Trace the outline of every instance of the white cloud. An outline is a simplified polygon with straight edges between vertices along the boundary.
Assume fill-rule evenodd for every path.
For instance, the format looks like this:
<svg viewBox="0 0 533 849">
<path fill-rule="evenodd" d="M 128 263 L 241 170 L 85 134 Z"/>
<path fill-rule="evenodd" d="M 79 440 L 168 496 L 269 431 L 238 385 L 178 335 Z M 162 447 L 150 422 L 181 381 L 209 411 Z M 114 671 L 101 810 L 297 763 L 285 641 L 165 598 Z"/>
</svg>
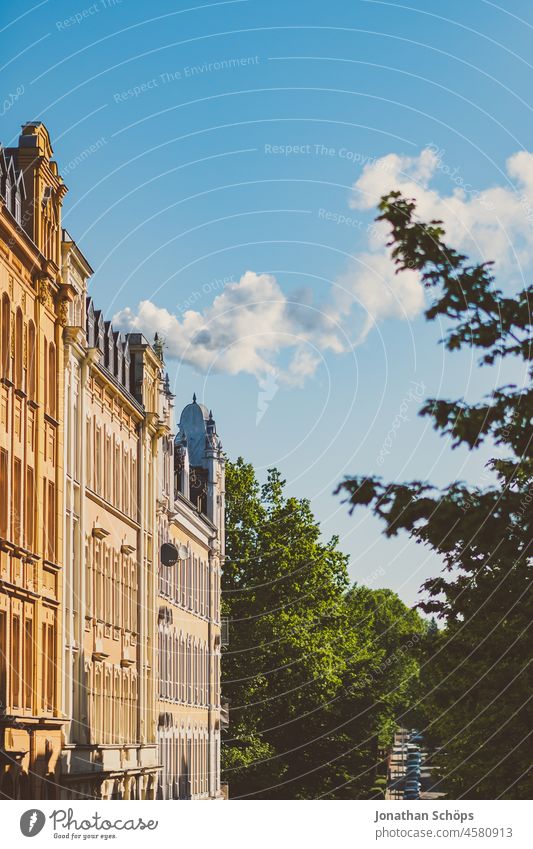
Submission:
<svg viewBox="0 0 533 849">
<path fill-rule="evenodd" d="M 494 260 L 503 271 L 519 271 L 523 265 L 528 264 L 533 240 L 533 153 L 517 152 L 506 161 L 506 169 L 509 180 L 509 186 L 496 186 L 481 190 L 466 181 L 460 170 L 448 164 L 444 151 L 426 148 L 418 157 L 410 157 L 391 154 L 364 167 L 362 174 L 354 184 L 350 207 L 369 211 L 375 208 L 382 195 L 394 188 L 406 196 L 417 199 L 417 215 L 424 220 L 435 219 L 443 220 L 448 244 L 458 247 L 479 260 Z M 443 195 L 429 185 L 439 175 L 451 181 L 454 186 L 450 193 Z"/>
<path fill-rule="evenodd" d="M 156 331 L 165 338 L 168 355 L 187 363 L 204 372 L 211 370 L 235 374 L 243 372 L 255 375 L 260 382 L 274 376 L 281 383 L 300 386 L 317 370 L 324 352 L 340 354 L 361 343 L 375 324 L 384 319 L 413 320 L 424 307 L 424 292 L 417 273 L 408 271 L 396 274 L 386 244 L 388 226 L 379 223 L 368 230 L 367 245 L 331 287 L 322 303 L 315 303 L 309 289 L 285 292 L 273 276 L 247 271 L 238 282 L 230 282 L 204 311 L 187 310 L 179 317 L 145 299 L 135 311 L 127 307 L 116 315 L 113 322 L 127 331 L 142 331 L 150 340 Z M 497 186 L 479 191 L 464 181 L 458 169 L 449 168 L 442 152 L 428 148 L 413 158 L 392 153 L 364 167 L 359 179 L 354 183 L 349 203 L 352 208 L 374 212 L 381 196 L 395 188 L 417 201 L 417 214 L 423 219 L 443 219 L 448 242 L 480 260 L 495 259 L 505 271 L 529 262 L 533 245 L 533 153 L 519 152 L 506 161 L 507 175 L 519 188 Z M 448 177 L 454 184 L 450 193 L 444 195 L 430 185 L 438 175 Z"/>
<path fill-rule="evenodd" d="M 318 345 L 322 349 L 332 348 L 338 339 L 332 331 L 332 323 L 325 313 L 315 309 L 300 300 L 295 302 L 284 293 L 273 276 L 247 271 L 238 282 L 229 283 L 224 290 L 203 313 L 188 309 L 181 318 L 147 300 L 141 302 L 136 312 L 126 308 L 114 316 L 113 323 L 128 331 L 141 331 L 150 339 L 156 331 L 164 337 L 168 356 L 184 361 L 205 372 L 211 369 L 232 374 L 244 372 L 263 378 L 267 375 L 277 373 L 276 357 L 285 350 L 293 351 L 291 362 L 285 373 L 280 373 L 280 379 L 286 382 L 298 384 L 316 369 L 319 359 L 309 346 Z"/>
<path fill-rule="evenodd" d="M 335 302 L 340 312 L 348 317 L 354 307 L 354 303 L 360 305 L 363 323 L 356 340 L 360 344 L 377 321 L 388 318 L 413 319 L 420 313 L 424 305 L 424 292 L 417 273 L 413 271 L 407 271 L 397 274 L 388 253 L 383 250 L 379 253 L 370 253 L 360 254 L 355 262 L 343 276 L 339 278 L 335 298 Z"/>
<path fill-rule="evenodd" d="M 362 342 L 375 322 L 383 317 L 413 318 L 423 306 L 422 290 L 415 274 L 395 275 L 393 265 L 385 254 L 362 254 L 332 288 L 329 299 L 320 305 L 313 303 L 307 292 L 284 293 L 276 279 L 270 275 L 246 272 L 239 281 L 230 283 L 205 311 L 186 310 L 180 318 L 149 300 L 141 301 L 136 311 L 127 307 L 113 316 L 113 323 L 127 332 L 140 331 L 151 340 L 157 331 L 165 340 L 167 356 L 192 365 L 204 373 L 211 370 L 235 374 L 242 372 L 255 375 L 260 380 L 275 373 L 282 384 L 300 386 L 314 374 L 321 361 L 323 352 L 341 353 Z M 288 364 L 282 369 L 279 361 L 284 354 Z"/>
</svg>

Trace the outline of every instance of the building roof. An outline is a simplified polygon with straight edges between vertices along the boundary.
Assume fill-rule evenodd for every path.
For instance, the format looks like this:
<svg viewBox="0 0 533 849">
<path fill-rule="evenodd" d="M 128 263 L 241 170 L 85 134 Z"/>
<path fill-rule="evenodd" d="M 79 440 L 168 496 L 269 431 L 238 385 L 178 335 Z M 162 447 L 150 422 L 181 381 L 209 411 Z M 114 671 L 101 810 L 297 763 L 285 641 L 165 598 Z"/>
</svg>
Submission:
<svg viewBox="0 0 533 849">
<path fill-rule="evenodd" d="M 205 405 L 196 402 L 196 395 L 192 395 L 194 400 L 183 408 L 179 423 L 179 432 L 176 437 L 176 443 L 187 443 L 189 462 L 191 466 L 205 466 L 206 460 L 205 452 L 208 445 L 208 436 L 211 443 L 214 436 L 218 446 L 220 441 L 216 437 L 216 426 L 212 414 Z"/>
</svg>

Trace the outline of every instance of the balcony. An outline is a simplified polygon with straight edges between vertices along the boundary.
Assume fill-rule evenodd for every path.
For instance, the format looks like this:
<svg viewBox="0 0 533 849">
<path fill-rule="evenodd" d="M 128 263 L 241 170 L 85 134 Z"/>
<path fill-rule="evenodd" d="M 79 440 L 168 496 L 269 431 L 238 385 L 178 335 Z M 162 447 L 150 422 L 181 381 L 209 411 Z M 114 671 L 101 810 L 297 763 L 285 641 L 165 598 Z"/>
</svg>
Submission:
<svg viewBox="0 0 533 849">
<path fill-rule="evenodd" d="M 134 665 L 136 661 L 136 650 L 130 644 L 125 637 L 123 637 L 121 653 L 121 657 L 120 664 L 122 668 L 128 668 Z"/>
<path fill-rule="evenodd" d="M 109 654 L 105 646 L 105 642 L 103 638 L 95 638 L 93 650 L 92 655 L 93 660 L 98 661 L 102 661 L 108 658 Z"/>
<path fill-rule="evenodd" d="M 103 625 L 102 623 L 97 623 L 94 629 L 93 647 L 92 658 L 96 661 L 102 661 L 108 658 L 109 654 L 106 643 Z"/>
</svg>

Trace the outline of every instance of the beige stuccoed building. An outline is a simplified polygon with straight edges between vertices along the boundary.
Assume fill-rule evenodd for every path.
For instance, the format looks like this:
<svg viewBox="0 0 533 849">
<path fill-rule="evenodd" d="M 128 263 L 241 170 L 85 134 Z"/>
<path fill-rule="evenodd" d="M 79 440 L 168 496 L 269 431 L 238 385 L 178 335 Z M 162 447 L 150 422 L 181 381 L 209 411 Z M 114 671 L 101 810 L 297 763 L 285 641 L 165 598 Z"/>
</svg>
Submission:
<svg viewBox="0 0 533 849">
<path fill-rule="evenodd" d="M 55 798 L 65 717 L 61 705 L 63 592 L 62 561 L 63 457 L 61 424 L 63 331 L 70 292 L 61 277 L 61 207 L 66 190 L 55 163 L 48 133 L 41 122 L 25 124 L 16 147 L 0 149 L 0 714 L 0 798 Z"/>
<path fill-rule="evenodd" d="M 120 334 L 95 308 L 86 293 L 91 267 L 67 232 L 63 235 L 63 277 L 73 294 L 64 334 L 65 346 L 64 418 L 65 446 L 63 707 L 67 719 L 61 763 L 61 791 L 63 798 L 185 799 L 220 798 L 220 733 L 225 717 L 220 698 L 220 582 L 224 551 L 224 458 L 212 415 L 195 400 L 182 411 L 176 441 L 172 434 L 173 397 L 164 368 L 161 344 L 150 346 L 140 333 Z"/>
<path fill-rule="evenodd" d="M 156 576 L 159 544 L 156 523 L 156 500 L 158 443 L 166 434 L 166 427 L 158 416 L 163 380 L 161 359 L 140 333 L 122 337 L 87 298 L 87 281 L 92 269 L 66 231 L 63 240 L 63 276 L 75 293 L 64 334 L 65 342 L 65 540 L 63 702 L 67 721 L 61 765 L 63 798 L 82 797 L 138 799 L 155 799 L 159 766 L 156 738 L 155 682 Z"/>
<path fill-rule="evenodd" d="M 167 566 L 163 555 L 159 569 L 158 630 L 158 739 L 162 772 L 159 797 L 166 799 L 222 799 L 220 780 L 220 751 L 221 725 L 227 722 L 227 711 L 221 707 L 220 674 L 221 624 L 220 619 L 220 587 L 224 550 L 224 457 L 212 414 L 194 398 L 181 412 L 178 434 L 175 441 L 162 446 L 160 457 L 161 479 L 164 483 L 158 498 L 160 539 L 174 546 L 179 557 Z"/>
<path fill-rule="evenodd" d="M 54 161 L 47 129 L 39 122 L 25 125 L 17 147 L 0 152 L 0 798 L 125 799 L 220 798 L 220 731 L 228 716 L 220 701 L 220 579 L 224 553 L 224 458 L 212 415 L 195 399 L 182 410 L 176 440 L 173 435 L 173 403 L 159 340 L 152 345 L 139 333 L 121 334 L 95 307 L 87 291 L 93 269 L 71 236 L 61 226 L 61 205 L 66 190 Z"/>
</svg>

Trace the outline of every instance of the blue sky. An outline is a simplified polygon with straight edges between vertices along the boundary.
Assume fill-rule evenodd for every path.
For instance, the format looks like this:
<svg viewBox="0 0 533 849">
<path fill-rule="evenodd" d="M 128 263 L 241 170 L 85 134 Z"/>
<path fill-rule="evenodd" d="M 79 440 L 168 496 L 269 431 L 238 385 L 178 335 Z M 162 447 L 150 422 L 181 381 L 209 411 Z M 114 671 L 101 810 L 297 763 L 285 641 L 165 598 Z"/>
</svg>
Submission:
<svg viewBox="0 0 533 849">
<path fill-rule="evenodd" d="M 438 344 L 442 330 L 422 319 L 423 297 L 417 278 L 393 278 L 381 231 L 371 226 L 379 193 L 399 186 L 418 197 L 424 213 L 443 216 L 454 242 L 479 257 L 496 260 L 500 285 L 513 291 L 528 274 L 533 241 L 532 66 L 528 61 L 533 30 L 533 10 L 528 2 L 463 2 L 433 3 L 358 2 L 294 3 L 260 0 L 205 4 L 111 0 L 31 3 L 3 0 L 1 26 L 3 66 L 2 143 L 13 143 L 24 121 L 42 119 L 50 129 L 56 158 L 69 188 L 63 221 L 97 271 L 90 286 L 96 303 L 126 328 L 162 329 L 177 410 L 196 392 L 213 409 L 227 454 L 251 459 L 262 475 L 271 464 L 280 467 L 292 494 L 309 496 L 326 535 L 337 533 L 351 558 L 351 577 L 375 586 L 389 585 L 411 604 L 423 579 L 440 569 L 437 559 L 404 537 L 386 541 L 377 522 L 362 511 L 350 518 L 332 491 L 345 473 L 381 472 L 388 479 L 428 478 L 442 484 L 455 477 L 482 480 L 484 456 L 454 452 L 416 415 L 420 398 L 439 394 L 474 398 L 511 375 L 477 370 L 475 355 L 447 356 Z"/>
</svg>

